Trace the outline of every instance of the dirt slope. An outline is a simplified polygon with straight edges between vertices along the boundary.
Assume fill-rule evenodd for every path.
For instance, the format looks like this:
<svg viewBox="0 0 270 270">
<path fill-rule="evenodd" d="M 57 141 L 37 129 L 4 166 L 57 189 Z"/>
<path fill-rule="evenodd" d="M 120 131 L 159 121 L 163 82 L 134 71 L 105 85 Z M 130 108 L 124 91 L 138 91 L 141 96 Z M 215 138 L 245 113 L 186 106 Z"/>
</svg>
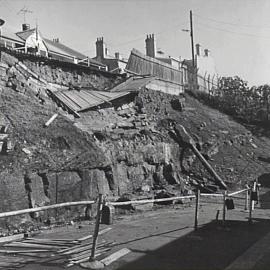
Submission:
<svg viewBox="0 0 270 270">
<path fill-rule="evenodd" d="M 44 170 L 57 171 L 66 166 L 66 163 L 83 154 L 89 162 L 89 166 L 93 168 L 104 166 L 104 157 L 100 151 L 98 151 L 93 139 L 85 133 L 73 126 L 72 122 L 61 115 L 48 127 L 44 127 L 44 123 L 56 112 L 56 108 L 52 105 L 40 105 L 35 98 L 26 96 L 15 92 L 8 88 L 2 88 L 1 97 L 0 101 L 2 122 L 9 123 L 8 134 L 14 149 L 7 155 L 1 155 L 0 159 L 0 163 L 3 169 L 9 166 L 14 170 L 17 166 L 32 170 Z M 77 169 L 80 169 L 80 165 L 77 163 Z"/>
<path fill-rule="evenodd" d="M 256 127 L 249 130 L 244 126 L 234 120 L 229 116 L 216 110 L 204 105 L 195 99 L 187 95 L 186 98 L 186 107 L 184 111 L 180 112 L 173 110 L 167 97 L 163 93 L 155 94 L 148 91 L 142 94 L 145 106 L 148 114 L 154 114 L 158 119 L 157 127 L 166 134 L 166 130 L 162 126 L 164 127 L 168 121 L 164 121 L 164 119 L 170 119 L 178 123 L 182 124 L 195 140 L 201 143 L 203 152 L 211 156 L 209 162 L 226 182 L 231 183 L 238 183 L 243 184 L 254 179 L 264 173 L 270 172 L 270 164 L 260 160 L 269 158 L 270 144 L 270 139 L 267 137 L 253 135 L 250 130 L 256 131 Z M 190 168 L 190 172 L 201 177 L 209 177 L 197 159 Z"/>
</svg>

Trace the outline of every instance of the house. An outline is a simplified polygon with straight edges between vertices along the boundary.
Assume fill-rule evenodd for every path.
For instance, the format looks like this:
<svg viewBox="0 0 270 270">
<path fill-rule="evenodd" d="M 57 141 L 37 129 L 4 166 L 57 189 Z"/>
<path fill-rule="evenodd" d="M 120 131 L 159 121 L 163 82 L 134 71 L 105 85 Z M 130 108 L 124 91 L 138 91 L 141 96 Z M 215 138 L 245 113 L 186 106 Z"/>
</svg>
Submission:
<svg viewBox="0 0 270 270">
<path fill-rule="evenodd" d="M 127 62 L 124 58 L 123 59 L 119 53 L 120 52 L 116 52 L 114 56 L 110 56 L 108 52 L 108 50 L 104 41 L 103 37 L 99 38 L 97 38 L 96 43 L 96 57 L 92 58 L 95 60 L 100 62 L 104 64 L 108 67 L 108 71 L 115 73 L 125 73 L 125 70 Z"/>
<path fill-rule="evenodd" d="M 160 61 L 169 65 L 175 69 L 181 71 L 182 73 L 182 78 L 180 83 L 184 85 L 188 82 L 187 77 L 188 79 L 187 68 L 187 67 L 180 57 L 178 59 L 174 57 L 170 56 L 157 57 L 156 42 L 154 34 L 148 34 L 145 40 L 146 56 L 148 56 L 156 59 Z"/>
<path fill-rule="evenodd" d="M 160 58 L 156 57 L 156 47 L 154 34 L 149 34 L 151 35 L 147 35 L 145 42 L 146 46 L 146 54 L 144 54 L 135 49 L 132 50 L 127 64 L 126 71 L 129 74 L 137 76 L 152 76 L 156 78 L 153 80 L 146 86 L 149 88 L 171 94 L 178 95 L 183 93 L 185 88 L 186 80 L 186 70 L 183 65 L 181 61 L 175 58 L 170 57 L 166 57 Z"/>
<path fill-rule="evenodd" d="M 183 60 L 186 65 L 188 69 L 188 77 L 189 85 L 194 88 L 195 81 L 196 83 L 196 89 L 202 91 L 209 93 L 212 89 L 217 87 L 218 83 L 218 75 L 216 67 L 214 58 L 210 55 L 210 52 L 208 48 L 204 49 L 204 54 L 201 53 L 201 45 L 196 43 L 195 48 L 196 46 L 195 63 L 195 70 L 193 67 L 192 60 Z M 196 76 L 196 81 L 194 78 L 195 74 Z"/>
<path fill-rule="evenodd" d="M 209 49 L 204 49 L 204 53 L 202 56 L 201 51 L 201 46 L 200 44 L 196 44 L 196 51 L 195 60 L 197 69 L 197 73 L 203 76 L 205 76 L 205 74 L 212 76 L 210 77 L 217 76 L 217 71 L 214 59 L 211 55 Z"/>
<path fill-rule="evenodd" d="M 61 61 L 69 62 L 82 65 L 88 66 L 97 69 L 103 70 L 107 70 L 107 66 L 104 64 L 88 57 L 85 55 L 73 49 L 72 49 L 60 42 L 58 38 L 51 40 L 43 37 L 40 31 L 37 27 L 31 29 L 29 24 L 24 23 L 22 26 L 22 31 L 14 33 L 6 28 L 1 27 L 0 32 L 0 45 L 5 47 L 9 49 L 20 51 L 26 53 L 33 53 L 42 56 Z"/>
</svg>

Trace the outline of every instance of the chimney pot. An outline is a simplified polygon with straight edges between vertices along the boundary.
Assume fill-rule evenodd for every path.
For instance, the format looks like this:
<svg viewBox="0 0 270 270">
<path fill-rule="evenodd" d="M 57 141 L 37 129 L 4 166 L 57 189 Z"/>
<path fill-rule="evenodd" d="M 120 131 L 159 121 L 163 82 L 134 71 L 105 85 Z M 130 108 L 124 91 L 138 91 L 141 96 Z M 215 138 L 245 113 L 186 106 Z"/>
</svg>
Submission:
<svg viewBox="0 0 270 270">
<path fill-rule="evenodd" d="M 155 42 L 154 34 L 150 34 L 148 35 L 147 36 L 147 37 L 145 41 L 146 43 L 146 54 L 147 56 L 155 58 L 156 49 Z"/>
<path fill-rule="evenodd" d="M 22 25 L 22 31 L 26 31 L 30 29 L 30 24 L 25 23 L 23 24 Z"/>
<path fill-rule="evenodd" d="M 96 57 L 99 58 L 103 59 L 106 54 L 106 52 L 105 45 L 103 41 L 103 37 L 99 37 L 98 39 L 97 37 L 96 46 Z"/>
</svg>

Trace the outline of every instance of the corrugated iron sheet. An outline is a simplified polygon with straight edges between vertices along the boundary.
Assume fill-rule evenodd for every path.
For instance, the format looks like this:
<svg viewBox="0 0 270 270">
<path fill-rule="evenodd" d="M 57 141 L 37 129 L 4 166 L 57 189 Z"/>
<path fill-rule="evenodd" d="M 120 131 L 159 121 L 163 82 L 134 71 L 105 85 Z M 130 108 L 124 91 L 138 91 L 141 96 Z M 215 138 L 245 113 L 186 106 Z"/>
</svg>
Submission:
<svg viewBox="0 0 270 270">
<path fill-rule="evenodd" d="M 182 71 L 175 68 L 170 65 L 163 62 L 154 58 L 150 57 L 147 56 L 134 49 L 131 52 L 126 69 L 126 70 L 131 72 L 137 75 L 151 75 L 156 76 L 160 79 L 179 84 L 182 84 L 183 80 L 183 75 Z"/>
<path fill-rule="evenodd" d="M 104 103 L 109 103 L 114 100 L 127 95 L 131 93 L 129 92 L 113 92 L 115 93 L 103 91 L 85 90 L 63 90 L 59 91 L 53 92 L 53 94 L 60 102 L 64 103 L 67 107 L 76 112 L 78 112 L 86 110 L 100 105 Z"/>
</svg>

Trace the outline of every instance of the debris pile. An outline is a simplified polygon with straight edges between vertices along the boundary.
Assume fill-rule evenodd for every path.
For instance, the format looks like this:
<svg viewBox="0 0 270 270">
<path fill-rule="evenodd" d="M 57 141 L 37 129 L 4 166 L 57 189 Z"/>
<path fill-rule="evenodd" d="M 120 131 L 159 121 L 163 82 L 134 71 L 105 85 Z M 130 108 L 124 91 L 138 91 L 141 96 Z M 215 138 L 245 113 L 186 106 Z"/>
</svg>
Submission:
<svg viewBox="0 0 270 270">
<path fill-rule="evenodd" d="M 92 245 L 91 239 L 93 235 L 89 235 L 76 239 L 66 239 L 36 238 L 26 237 L 4 244 L 2 249 L 0 249 L 1 258 L 0 269 L 14 268 L 22 266 L 29 263 L 33 264 L 50 265 L 59 265 L 69 267 L 83 262 L 88 261 L 91 253 Z M 96 258 L 105 258 L 105 257 L 115 244 L 115 242 L 111 242 L 101 239 L 96 247 Z M 109 231 L 112 228 L 107 228 L 100 231 L 99 236 Z"/>
</svg>

